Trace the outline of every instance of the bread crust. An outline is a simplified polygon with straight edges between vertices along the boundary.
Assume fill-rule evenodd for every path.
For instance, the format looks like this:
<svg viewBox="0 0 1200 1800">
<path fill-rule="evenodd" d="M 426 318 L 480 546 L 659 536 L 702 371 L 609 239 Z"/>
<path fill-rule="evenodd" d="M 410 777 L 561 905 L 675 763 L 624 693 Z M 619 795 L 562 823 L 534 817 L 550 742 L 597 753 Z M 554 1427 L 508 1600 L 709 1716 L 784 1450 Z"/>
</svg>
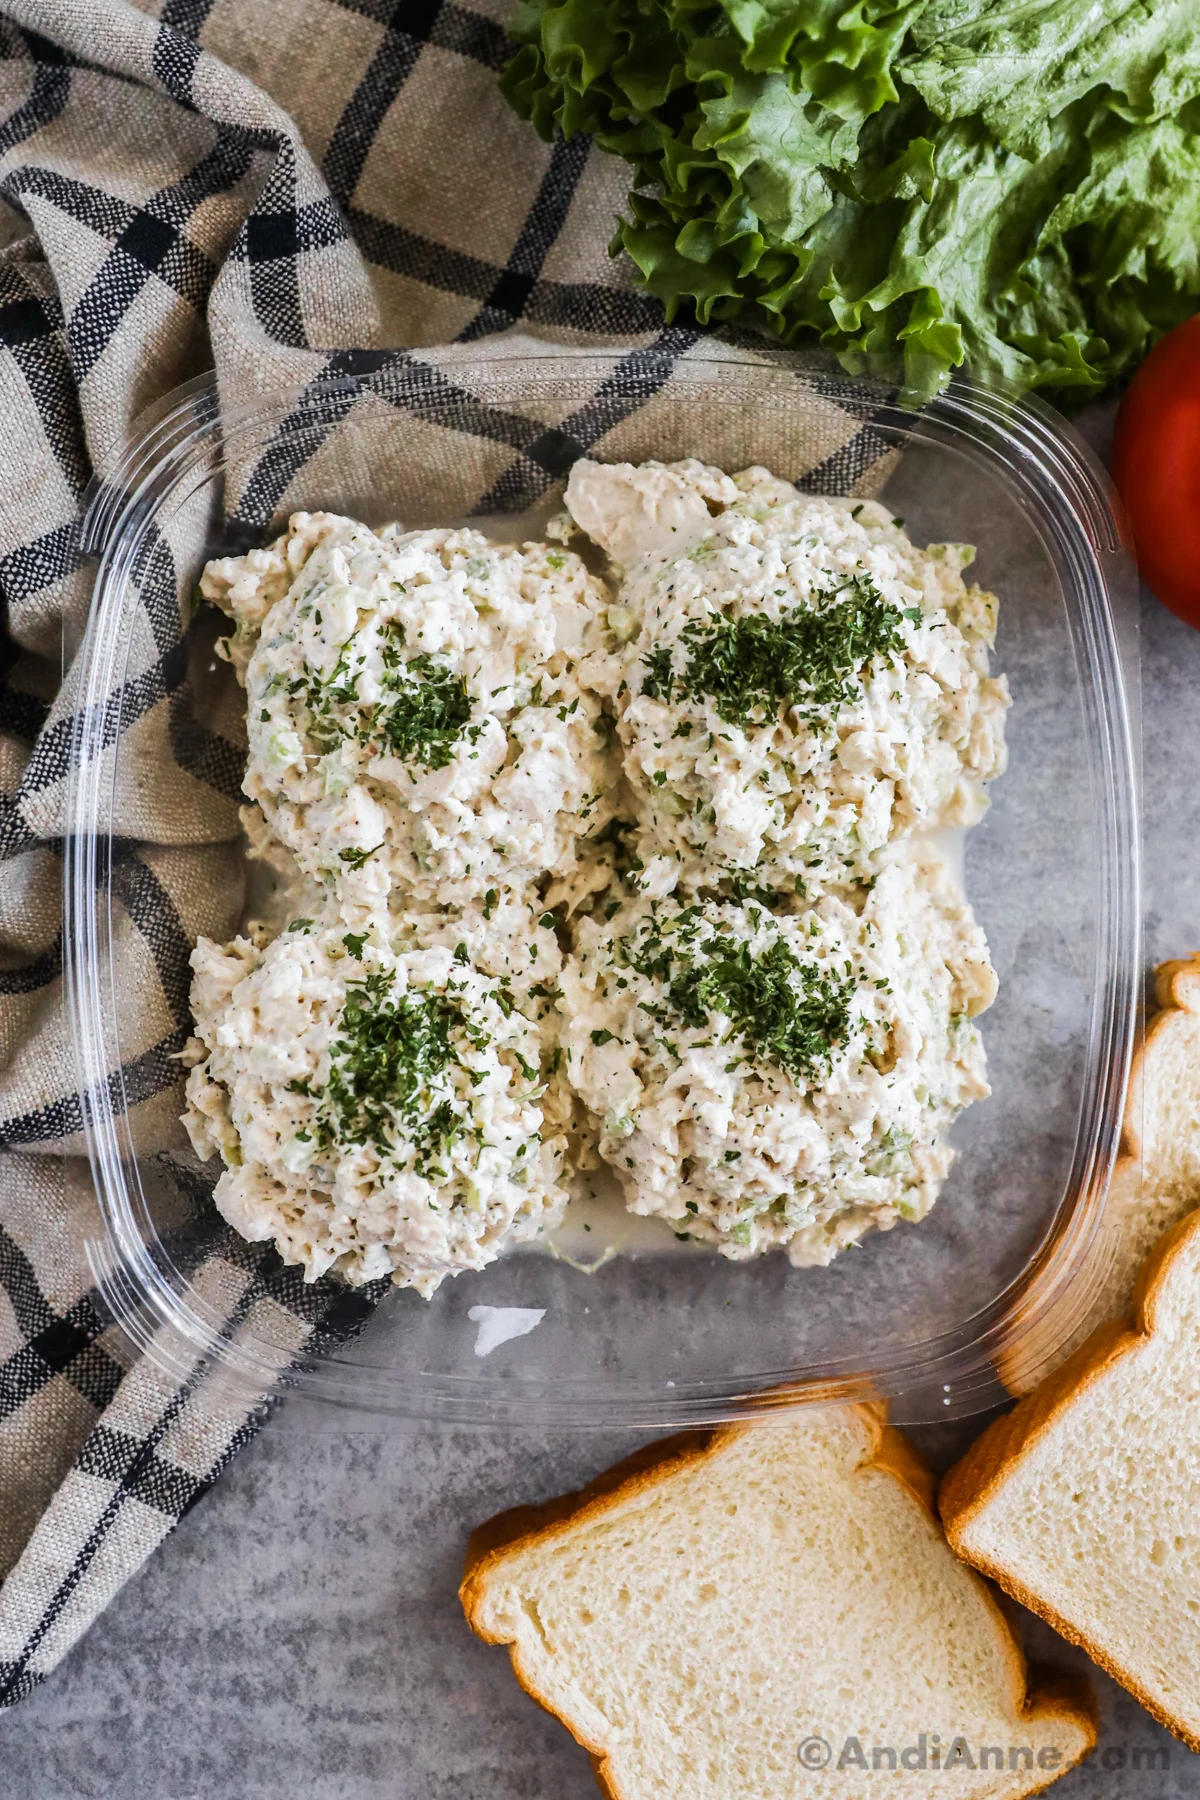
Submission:
<svg viewBox="0 0 1200 1800">
<path fill-rule="evenodd" d="M 1117 1160 L 1113 1166 L 1109 1186 L 1110 1192 L 1141 1169 L 1146 1152 L 1143 1124 L 1145 1109 L 1145 1083 L 1149 1081 L 1161 1038 L 1172 1030 L 1175 1018 L 1181 1012 L 1200 1016 L 1200 950 L 1186 958 L 1169 960 L 1157 966 L 1154 973 L 1154 1012 L 1149 1016 L 1131 1067 Z M 1029 1394 L 1036 1384 L 1036 1369 L 1054 1354 L 1054 1321 L 1053 1310 L 1027 1333 L 1000 1347 L 995 1362 L 1001 1381 L 1015 1397 Z M 1102 1214 L 1096 1233 L 1085 1255 L 1085 1265 L 1103 1243 L 1104 1221 Z M 1077 1325 L 1064 1335 L 1068 1343 L 1080 1329 Z M 1035 1378 L 1033 1383 L 1026 1375 L 1032 1361 Z"/>
<path fill-rule="evenodd" d="M 1200 950 L 1187 958 L 1170 960 L 1158 965 L 1154 973 L 1154 994 L 1156 1010 L 1147 1021 L 1146 1029 L 1132 1066 L 1122 1131 L 1122 1160 L 1140 1162 L 1145 1150 L 1141 1125 L 1143 1115 L 1143 1084 L 1146 1078 L 1148 1060 L 1160 1036 L 1170 1028 L 1171 1016 L 1177 1012 L 1200 1013 Z"/>
<path fill-rule="evenodd" d="M 503 1558 L 533 1542 L 563 1535 L 582 1521 L 598 1518 L 708 1454 L 718 1433 L 712 1429 L 677 1433 L 642 1447 L 600 1473 L 583 1487 L 539 1504 L 520 1505 L 493 1516 L 474 1531 L 469 1538 L 459 1596 L 471 1628 L 486 1642 L 498 1643 L 506 1641 L 490 1633 L 479 1617 L 488 1575 Z"/>
<path fill-rule="evenodd" d="M 942 1480 L 937 1498 L 948 1541 L 955 1553 L 998 1584 L 1011 1597 L 1049 1623 L 1060 1635 L 1083 1649 L 1094 1662 L 1129 1691 L 1147 1711 L 1191 1749 L 1200 1753 L 1200 1735 L 1148 1694 L 1135 1675 L 1002 1564 L 971 1547 L 970 1527 L 996 1496 L 1024 1456 L 1039 1444 L 1081 1397 L 1131 1355 L 1136 1354 L 1156 1331 L 1159 1306 L 1174 1268 L 1200 1237 L 1200 1213 L 1197 1209 L 1167 1231 L 1146 1260 L 1135 1290 L 1133 1327 L 1121 1319 L 1102 1326 L 1056 1371 L 1008 1414 L 995 1421 Z M 1193 971 L 1194 961 L 1165 967 Z"/>
<path fill-rule="evenodd" d="M 605 1746 L 591 1738 L 578 1722 L 566 1716 L 524 1667 L 517 1645 L 489 1628 L 482 1615 L 489 1579 L 507 1558 L 536 1543 L 552 1542 L 623 1507 L 714 1455 L 750 1431 L 788 1428 L 779 1417 L 678 1434 L 647 1446 L 602 1472 L 584 1487 L 539 1505 L 511 1508 L 483 1524 L 469 1539 L 459 1596 L 470 1628 L 487 1643 L 508 1643 L 516 1681 L 530 1697 L 564 1725 L 588 1753 L 600 1790 L 607 1800 L 635 1800 L 619 1788 Z M 1061 1722 L 1070 1730 L 1081 1730 L 1087 1741 L 1083 1755 L 1095 1744 L 1097 1724 L 1094 1698 L 1086 1682 L 1074 1677 L 1032 1675 L 1016 1632 L 998 1596 L 978 1577 L 978 1592 L 992 1615 L 1019 1721 Z M 944 1534 L 936 1504 L 936 1479 L 910 1440 L 886 1422 L 887 1408 L 884 1402 L 862 1402 L 836 1409 L 856 1420 L 863 1446 L 854 1473 L 882 1473 L 894 1479 L 919 1506 L 939 1538 Z M 1021 1790 L 1022 1796 L 1039 1793 L 1066 1770 L 1061 1769 Z"/>
</svg>

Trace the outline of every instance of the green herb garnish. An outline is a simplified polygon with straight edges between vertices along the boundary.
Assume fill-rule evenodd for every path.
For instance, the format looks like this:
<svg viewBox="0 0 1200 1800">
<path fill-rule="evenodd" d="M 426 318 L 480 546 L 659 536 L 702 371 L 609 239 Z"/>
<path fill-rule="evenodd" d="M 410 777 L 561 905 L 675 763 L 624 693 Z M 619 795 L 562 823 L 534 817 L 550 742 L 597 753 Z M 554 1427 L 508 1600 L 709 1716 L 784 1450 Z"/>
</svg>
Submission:
<svg viewBox="0 0 1200 1800">
<path fill-rule="evenodd" d="M 640 941 L 620 940 L 617 956 L 644 976 L 662 981 L 671 1015 L 693 1031 L 711 1029 L 712 1015 L 722 1015 L 729 1020 L 729 1037 L 740 1036 L 755 1060 L 776 1064 L 796 1080 L 829 1070 L 834 1049 L 847 1038 L 851 1025 L 851 1006 L 857 985 L 849 966 L 843 978 L 800 961 L 782 936 L 756 956 L 749 943 L 736 941 L 723 933 L 701 938 L 698 908 L 686 908 L 669 921 L 656 921 Z M 661 1008 L 643 1001 L 640 1005 L 659 1023 L 667 1023 Z"/>
<path fill-rule="evenodd" d="M 434 771 L 450 763 L 454 746 L 470 720 L 471 705 L 465 680 L 427 655 L 417 655 L 390 672 L 393 697 L 381 710 L 379 731 L 392 750 L 404 760 L 421 763 Z"/>
<path fill-rule="evenodd" d="M 900 610 L 883 600 L 868 576 L 854 576 L 843 588 L 818 597 L 818 605 L 790 607 L 778 621 L 761 616 L 690 622 L 679 639 L 687 657 L 684 668 L 675 672 L 671 646 L 659 645 L 646 658 L 642 692 L 667 703 L 706 696 L 713 701 L 722 720 L 745 728 L 764 723 L 784 707 L 799 707 L 807 713 L 840 706 L 855 698 L 854 675 L 876 657 L 896 655 L 903 647 Z"/>
<path fill-rule="evenodd" d="M 338 853 L 340 861 L 355 870 L 361 869 L 369 858 L 378 852 L 383 846 L 383 840 L 375 846 L 370 848 L 352 848 L 343 850 Z"/>
<path fill-rule="evenodd" d="M 374 970 L 349 987 L 337 1038 L 330 1049 L 330 1071 L 319 1119 L 319 1137 L 323 1147 L 334 1143 L 372 1145 L 383 1154 L 394 1154 L 397 1141 L 414 1146 L 419 1173 L 429 1154 L 447 1151 L 461 1131 L 462 1122 L 451 1100 L 445 1095 L 442 1077 L 455 1056 L 450 1034 L 461 1029 L 475 1042 L 475 1035 L 456 1005 L 447 997 L 431 993 L 394 991 L 395 976 Z"/>
<path fill-rule="evenodd" d="M 351 639 L 341 646 L 334 668 L 326 677 L 309 669 L 288 690 L 301 698 L 307 715 L 306 733 L 324 754 L 346 739 L 363 744 L 381 740 L 401 759 L 436 770 L 446 765 L 470 720 L 471 704 L 464 679 L 432 655 L 419 654 L 406 660 L 400 651 L 406 638 L 402 627 L 393 623 L 381 636 L 383 698 L 375 704 L 359 704 L 359 683 L 363 668 L 361 648 Z M 357 715 L 349 720 L 339 715 L 338 708 L 358 706 Z M 352 649 L 358 652 L 357 663 L 351 666 Z"/>
<path fill-rule="evenodd" d="M 675 681 L 672 669 L 672 655 L 670 646 L 660 645 L 651 650 L 644 659 L 645 672 L 643 677 L 642 690 L 647 697 L 669 703 L 672 697 Z"/>
</svg>

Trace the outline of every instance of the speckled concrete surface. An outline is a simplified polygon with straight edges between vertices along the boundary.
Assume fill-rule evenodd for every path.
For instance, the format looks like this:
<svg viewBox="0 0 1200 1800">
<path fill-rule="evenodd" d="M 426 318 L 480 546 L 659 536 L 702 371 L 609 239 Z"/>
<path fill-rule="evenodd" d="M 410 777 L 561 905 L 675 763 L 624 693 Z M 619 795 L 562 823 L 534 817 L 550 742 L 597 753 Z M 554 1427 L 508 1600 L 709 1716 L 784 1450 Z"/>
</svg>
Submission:
<svg viewBox="0 0 1200 1800">
<path fill-rule="evenodd" d="M 127 1589 L 44 1688 L 0 1722 L 0 1800 L 480 1800 L 592 1800 L 596 1792 L 585 1755 L 515 1686 L 506 1655 L 472 1640 L 454 1598 L 463 1546 L 471 1526 L 504 1506 L 569 1488 L 634 1446 L 629 1437 L 442 1433 L 347 1434 L 283 1412 Z M 1142 609 L 1148 960 L 1200 947 L 1200 638 L 1147 598 Z M 1101 1676 L 1102 1737 L 1090 1764 L 1054 1785 L 1055 1800 L 1177 1800 L 1200 1795 L 1200 1763 Z M 1031 1620 L 1029 1650 L 1061 1666 L 1085 1661 Z M 954 1455 L 955 1433 L 920 1434 L 938 1464 Z"/>
</svg>

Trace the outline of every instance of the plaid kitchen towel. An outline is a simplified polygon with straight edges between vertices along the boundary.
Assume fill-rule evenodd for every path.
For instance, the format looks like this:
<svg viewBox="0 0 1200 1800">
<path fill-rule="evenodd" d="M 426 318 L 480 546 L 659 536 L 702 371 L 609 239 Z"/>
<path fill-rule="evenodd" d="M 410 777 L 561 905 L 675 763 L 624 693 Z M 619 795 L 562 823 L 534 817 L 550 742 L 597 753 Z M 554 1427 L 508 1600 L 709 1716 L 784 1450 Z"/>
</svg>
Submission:
<svg viewBox="0 0 1200 1800">
<path fill-rule="evenodd" d="M 468 346 L 517 329 L 562 344 L 606 345 L 605 374 L 551 447 L 523 414 L 487 406 L 459 383 L 452 408 L 474 494 L 536 492 L 562 473 L 564 448 L 621 447 L 620 427 L 668 387 L 697 334 L 672 327 L 605 251 L 624 171 L 580 140 L 544 145 L 498 96 L 507 0 L 9 0 L 0 7 L 0 593 L 5 601 L 0 729 L 0 1701 L 14 1703 L 44 1676 L 257 1427 L 263 1407 L 203 1357 L 132 1335 L 97 1290 L 85 1246 L 104 1232 L 88 1169 L 64 1009 L 61 880 L 65 800 L 77 701 L 76 653 L 92 582 L 77 529 L 87 483 L 113 477 L 136 419 L 172 387 L 213 366 L 222 396 L 302 386 L 330 373 L 358 378 L 348 400 L 412 418 L 448 390 L 435 345 Z M 177 1051 L 188 1037 L 188 955 L 196 935 L 228 936 L 242 906 L 237 807 L 243 751 L 238 717 L 199 703 L 188 672 L 186 545 L 159 540 L 144 560 L 125 691 L 104 698 L 104 732 L 122 742 L 116 812 L 123 825 L 108 867 L 121 1051 L 108 1083 L 137 1114 L 138 1142 L 166 1141 L 179 1107 Z M 271 1254 L 210 1229 L 190 1276 L 209 1313 L 277 1370 L 356 1329 L 374 1296 L 304 1285 Z M 809 458 L 816 487 L 867 491 L 887 460 L 878 435 L 831 404 Z M 262 528 L 301 491 L 306 470 L 286 448 L 243 471 L 232 500 L 246 529 Z"/>
</svg>

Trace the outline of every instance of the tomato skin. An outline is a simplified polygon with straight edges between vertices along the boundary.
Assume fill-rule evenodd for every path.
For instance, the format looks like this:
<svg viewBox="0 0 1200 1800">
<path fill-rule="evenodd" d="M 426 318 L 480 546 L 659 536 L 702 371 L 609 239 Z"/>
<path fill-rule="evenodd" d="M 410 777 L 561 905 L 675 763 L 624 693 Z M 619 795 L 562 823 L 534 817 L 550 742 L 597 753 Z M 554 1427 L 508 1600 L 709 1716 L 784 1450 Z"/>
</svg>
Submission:
<svg viewBox="0 0 1200 1800">
<path fill-rule="evenodd" d="M 1199 314 L 1172 331 L 1152 349 L 1136 373 L 1118 413 L 1112 459 L 1113 478 L 1128 515 L 1141 576 L 1161 601 L 1188 623 L 1200 628 L 1200 318 Z"/>
</svg>

